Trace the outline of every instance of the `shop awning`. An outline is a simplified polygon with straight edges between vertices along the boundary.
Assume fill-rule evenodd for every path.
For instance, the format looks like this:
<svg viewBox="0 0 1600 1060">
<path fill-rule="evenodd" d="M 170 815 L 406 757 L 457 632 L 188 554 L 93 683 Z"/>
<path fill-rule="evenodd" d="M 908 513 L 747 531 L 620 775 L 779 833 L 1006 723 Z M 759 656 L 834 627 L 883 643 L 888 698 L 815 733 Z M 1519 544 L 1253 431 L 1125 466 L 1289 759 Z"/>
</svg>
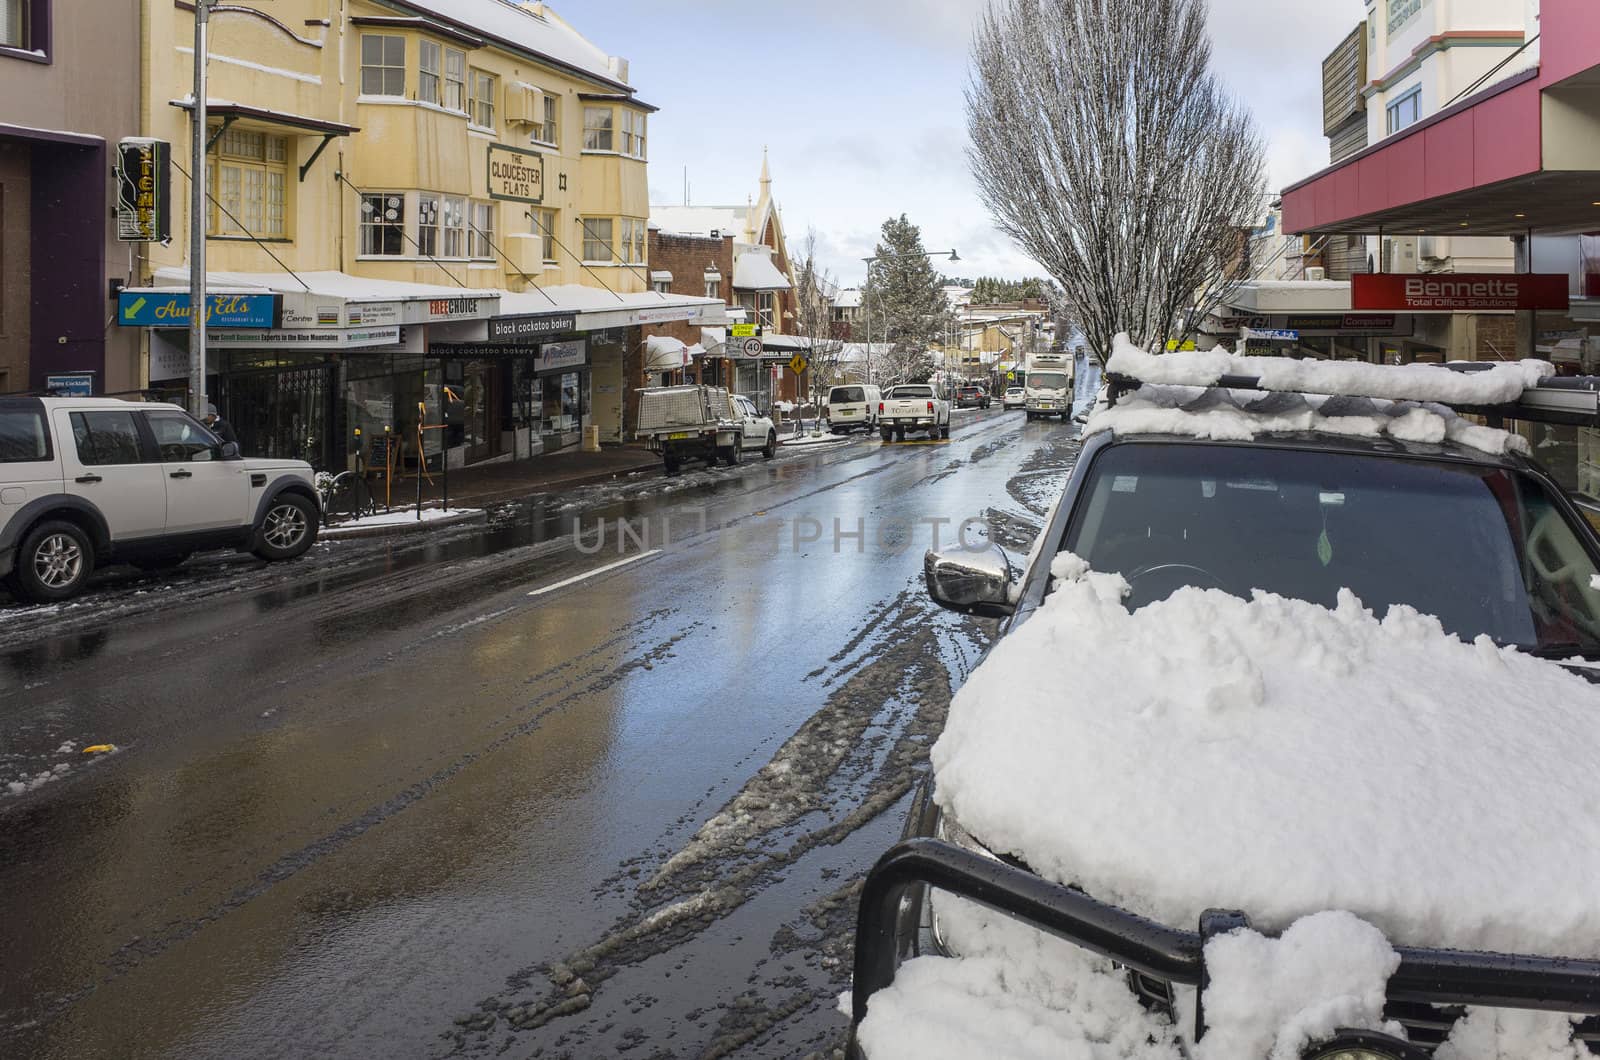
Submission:
<svg viewBox="0 0 1600 1060">
<path fill-rule="evenodd" d="M 696 296 L 653 292 L 617 294 L 605 289 L 575 285 L 562 285 L 508 294 L 501 299 L 500 313 L 504 316 L 574 313 L 578 331 L 589 331 L 668 322 L 687 322 L 705 325 L 721 325 L 729 322 L 728 307 L 721 300 Z"/>
<path fill-rule="evenodd" d="M 771 252 L 762 247 L 740 253 L 735 261 L 733 285 L 737 290 L 774 291 L 791 289 L 792 284 L 772 262 Z"/>
<path fill-rule="evenodd" d="M 700 345 L 689 346 L 680 340 L 667 336 L 649 336 L 646 340 L 646 351 L 645 370 L 650 371 L 670 371 L 688 367 L 693 358 L 705 356 L 706 350 Z"/>
<path fill-rule="evenodd" d="M 709 356 L 717 357 L 725 356 L 725 348 L 727 341 L 727 329 L 722 327 L 703 327 L 701 331 L 701 344 Z"/>
</svg>

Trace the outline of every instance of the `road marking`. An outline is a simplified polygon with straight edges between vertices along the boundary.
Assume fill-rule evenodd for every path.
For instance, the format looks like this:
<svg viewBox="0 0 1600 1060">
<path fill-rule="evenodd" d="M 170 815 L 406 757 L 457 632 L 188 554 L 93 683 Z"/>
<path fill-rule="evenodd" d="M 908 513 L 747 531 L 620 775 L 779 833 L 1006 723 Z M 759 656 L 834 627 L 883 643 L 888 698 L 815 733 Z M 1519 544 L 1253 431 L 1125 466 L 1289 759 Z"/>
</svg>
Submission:
<svg viewBox="0 0 1600 1060">
<path fill-rule="evenodd" d="M 573 577 L 557 583 L 529 592 L 528 596 L 535 597 L 559 590 L 592 578 L 660 554 L 662 550 L 654 549 Z"/>
</svg>

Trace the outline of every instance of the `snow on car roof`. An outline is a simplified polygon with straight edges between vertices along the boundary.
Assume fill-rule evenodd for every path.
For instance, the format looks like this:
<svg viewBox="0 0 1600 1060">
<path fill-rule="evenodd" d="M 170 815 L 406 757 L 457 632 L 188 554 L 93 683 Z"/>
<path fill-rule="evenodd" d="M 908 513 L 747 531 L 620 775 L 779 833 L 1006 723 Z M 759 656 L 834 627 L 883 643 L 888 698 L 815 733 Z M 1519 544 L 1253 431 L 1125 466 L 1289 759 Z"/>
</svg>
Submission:
<svg viewBox="0 0 1600 1060">
<path fill-rule="evenodd" d="M 1221 441 L 1249 441 L 1263 435 L 1310 432 L 1353 438 L 1390 438 L 1400 442 L 1437 444 L 1450 442 L 1490 454 L 1527 453 L 1531 450 L 1525 438 L 1506 431 L 1472 424 L 1444 405 L 1377 399 L 1309 396 L 1297 393 L 1244 392 L 1189 386 L 1145 385 L 1111 405 L 1102 399 L 1085 425 L 1084 436 L 1108 431 L 1118 436 L 1157 434 Z"/>
<path fill-rule="evenodd" d="M 1553 364 L 1538 360 L 1498 363 L 1478 371 L 1460 373 L 1438 365 L 1417 364 L 1394 366 L 1358 362 L 1236 355 L 1223 350 L 1191 351 L 1151 354 L 1133 345 L 1126 335 L 1118 335 L 1106 372 L 1145 383 L 1206 387 L 1215 386 L 1226 376 L 1254 378 L 1262 390 L 1479 406 L 1504 404 L 1518 400 L 1525 390 L 1556 374 Z"/>
<path fill-rule="evenodd" d="M 1242 909 L 1265 930 L 1280 930 L 1305 914 L 1346 909 L 1378 926 L 1394 943 L 1572 956 L 1600 954 L 1600 910 L 1587 883 L 1600 875 L 1600 782 L 1588 751 L 1600 738 L 1600 689 L 1557 665 L 1480 640 L 1468 644 L 1444 633 L 1438 621 L 1398 604 L 1380 621 L 1345 590 L 1335 610 L 1260 592 L 1249 602 L 1219 591 L 1190 588 L 1130 613 L 1121 602 L 1128 585 L 1120 575 L 1089 573 L 1082 559 L 1063 553 L 1051 567 L 1060 584 L 1032 617 L 1002 639 L 953 700 L 946 729 L 932 751 L 938 804 L 993 851 L 1019 857 L 1041 875 L 1173 926 L 1192 927 L 1206 908 Z"/>
</svg>

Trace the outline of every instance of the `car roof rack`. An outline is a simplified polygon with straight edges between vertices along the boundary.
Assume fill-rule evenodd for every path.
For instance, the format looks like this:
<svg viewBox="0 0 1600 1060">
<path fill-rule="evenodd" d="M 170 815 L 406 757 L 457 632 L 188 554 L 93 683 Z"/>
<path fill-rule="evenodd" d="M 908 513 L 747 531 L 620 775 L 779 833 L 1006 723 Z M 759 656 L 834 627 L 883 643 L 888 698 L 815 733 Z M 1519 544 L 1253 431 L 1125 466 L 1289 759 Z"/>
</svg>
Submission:
<svg viewBox="0 0 1600 1060">
<path fill-rule="evenodd" d="M 1215 371 L 1223 362 L 1215 356 L 1204 361 L 1192 360 L 1193 373 L 1182 364 L 1160 365 L 1161 370 L 1146 372 L 1156 378 L 1141 378 L 1139 368 L 1149 366 L 1151 360 L 1167 361 L 1184 354 L 1148 355 L 1134 349 L 1135 358 L 1114 356 L 1106 377 L 1108 405 L 1114 407 L 1119 399 L 1147 385 L 1171 385 L 1336 397 L 1348 396 L 1445 405 L 1458 413 L 1483 416 L 1490 426 L 1501 428 L 1507 420 L 1536 423 L 1600 428 L 1600 376 L 1547 376 L 1531 381 L 1536 372 L 1550 367 L 1543 362 L 1464 362 L 1391 366 L 1352 362 L 1222 356 L 1229 358 L 1228 371 Z M 1438 372 L 1472 375 L 1506 370 L 1514 365 L 1522 369 L 1531 382 L 1509 399 L 1463 396 L 1453 400 L 1440 394 L 1430 374 Z M 1334 386 L 1340 370 L 1302 372 L 1286 386 L 1248 370 L 1264 361 L 1281 361 L 1299 365 L 1359 366 L 1365 382 L 1383 381 L 1382 387 L 1367 387 L 1368 392 Z M 1505 386 L 1486 388 L 1505 391 Z"/>
</svg>

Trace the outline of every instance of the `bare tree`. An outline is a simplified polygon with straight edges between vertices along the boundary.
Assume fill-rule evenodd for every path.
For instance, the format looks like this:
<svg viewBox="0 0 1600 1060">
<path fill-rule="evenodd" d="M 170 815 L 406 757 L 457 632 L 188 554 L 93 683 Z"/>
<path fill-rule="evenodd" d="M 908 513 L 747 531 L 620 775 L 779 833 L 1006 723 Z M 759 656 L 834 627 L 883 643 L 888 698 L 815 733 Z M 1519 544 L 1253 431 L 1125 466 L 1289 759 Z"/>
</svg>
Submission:
<svg viewBox="0 0 1600 1060">
<path fill-rule="evenodd" d="M 816 258 L 816 236 L 814 231 L 807 234 L 795 272 L 795 303 L 793 325 L 794 333 L 808 340 L 811 347 L 807 353 L 811 400 L 814 405 L 825 403 L 827 391 L 833 385 L 846 345 L 838 335 L 833 318 L 833 303 L 839 289 L 833 276 L 818 264 Z"/>
<path fill-rule="evenodd" d="M 1249 112 L 1228 95 L 1211 72 L 1206 0 L 992 0 L 975 33 L 967 100 L 970 164 L 997 224 L 1058 281 L 1091 349 L 1104 359 L 1119 331 L 1146 348 L 1188 334 L 1200 317 L 1220 304 L 1235 284 L 1241 230 L 1253 225 L 1265 192 L 1263 141 Z"/>
</svg>

